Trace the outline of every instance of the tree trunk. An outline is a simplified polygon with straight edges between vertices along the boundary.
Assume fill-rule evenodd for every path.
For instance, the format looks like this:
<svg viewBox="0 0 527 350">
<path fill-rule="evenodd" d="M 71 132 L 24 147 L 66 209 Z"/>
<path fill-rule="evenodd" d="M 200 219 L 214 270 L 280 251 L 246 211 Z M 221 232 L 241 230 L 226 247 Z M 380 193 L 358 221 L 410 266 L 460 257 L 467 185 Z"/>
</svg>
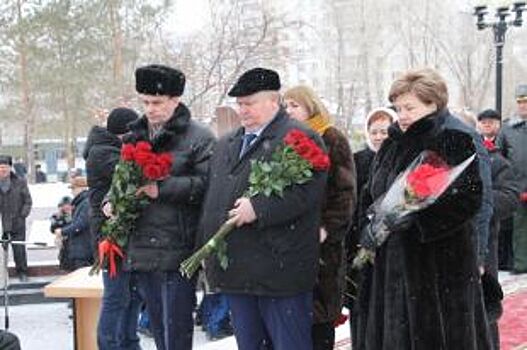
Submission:
<svg viewBox="0 0 527 350">
<path fill-rule="evenodd" d="M 66 92 L 64 87 L 61 87 L 61 103 L 62 111 L 64 118 L 66 128 L 64 136 L 65 140 L 65 151 L 68 169 L 75 168 L 75 134 L 74 121 L 68 108 Z"/>
<path fill-rule="evenodd" d="M 122 89 L 123 77 L 123 35 L 119 18 L 118 10 L 119 10 L 119 0 L 112 0 L 108 2 L 109 8 L 110 25 L 112 32 L 113 62 L 113 73 L 114 85 L 117 90 L 116 92 L 118 95 L 123 93 Z"/>
<path fill-rule="evenodd" d="M 20 90 L 22 102 L 22 108 L 24 123 L 24 138 L 25 160 L 28 171 L 28 180 L 31 184 L 35 182 L 35 158 L 34 139 L 35 119 L 32 110 L 30 95 L 31 96 L 30 86 L 28 78 L 28 63 L 26 39 L 22 30 L 21 32 L 20 30 L 18 38 L 18 59 L 20 74 L 21 85 Z M 22 21 L 22 0 L 17 0 L 17 18 L 19 25 Z"/>
</svg>

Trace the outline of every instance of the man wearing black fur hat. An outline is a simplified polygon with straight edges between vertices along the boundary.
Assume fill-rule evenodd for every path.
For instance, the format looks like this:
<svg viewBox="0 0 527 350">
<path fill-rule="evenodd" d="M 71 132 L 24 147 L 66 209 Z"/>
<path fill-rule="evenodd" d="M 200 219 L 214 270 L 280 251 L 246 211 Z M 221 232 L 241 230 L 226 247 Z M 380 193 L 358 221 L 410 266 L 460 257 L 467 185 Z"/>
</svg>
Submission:
<svg viewBox="0 0 527 350">
<path fill-rule="evenodd" d="M 248 180 L 253 160 L 269 158 L 290 129 L 300 129 L 322 145 L 320 137 L 300 123 L 288 117 L 284 109 L 280 105 L 280 81 L 277 72 L 257 67 L 244 73 L 228 94 L 237 99 L 242 127 L 220 139 L 211 161 L 211 170 L 209 187 L 205 201 L 200 233 L 203 241 L 208 240 L 228 217 L 235 217 L 237 227 L 227 238 L 229 262 L 228 268 L 224 271 L 214 256 L 206 261 L 206 273 L 212 291 L 225 293 L 228 298 L 238 349 L 267 349 L 312 350 L 311 332 L 313 308 L 313 291 L 318 263 L 318 237 L 322 197 L 326 181 L 326 172 L 316 172 L 311 180 L 302 185 L 294 185 L 285 189 L 283 197 L 258 195 L 249 199 L 242 196 L 248 185 Z"/>
<path fill-rule="evenodd" d="M 30 212 L 32 205 L 32 199 L 26 181 L 15 175 L 12 171 L 12 156 L 0 155 L 0 211 L 2 222 L 3 234 L 3 238 L 9 237 L 14 241 L 25 241 L 26 237 L 26 219 Z M 25 245 L 14 244 L 12 246 L 17 274 L 22 282 L 27 281 L 27 259 Z"/>
<path fill-rule="evenodd" d="M 180 274 L 178 269 L 181 262 L 192 254 L 201 207 L 208 180 L 209 161 L 215 141 L 213 134 L 207 128 L 192 120 L 190 110 L 180 101 L 185 85 L 185 75 L 176 69 L 161 65 L 150 65 L 136 69 L 136 89 L 143 104 L 145 112 L 144 116 L 130 125 L 131 132 L 122 140 L 126 143 L 135 143 L 139 141 L 147 141 L 151 143 L 154 152 L 169 152 L 173 155 L 171 173 L 166 179 L 151 183 L 139 189 L 138 193 L 143 194 L 150 198 L 151 202 L 144 210 L 136 223 L 135 232 L 131 233 L 126 259 L 126 265 L 131 268 L 139 290 L 146 304 L 157 349 L 164 350 L 183 350 L 192 348 L 193 326 L 192 316 L 195 294 L 195 281 L 189 281 Z"/>
</svg>

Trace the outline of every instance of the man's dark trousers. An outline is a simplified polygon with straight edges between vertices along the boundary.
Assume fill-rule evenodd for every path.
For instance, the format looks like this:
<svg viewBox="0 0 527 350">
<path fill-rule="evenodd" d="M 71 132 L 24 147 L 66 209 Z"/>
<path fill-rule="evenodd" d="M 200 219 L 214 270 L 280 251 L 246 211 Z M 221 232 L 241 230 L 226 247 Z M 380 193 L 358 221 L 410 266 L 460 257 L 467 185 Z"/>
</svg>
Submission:
<svg viewBox="0 0 527 350">
<path fill-rule="evenodd" d="M 135 272 L 140 293 L 146 303 L 147 311 L 150 317 L 151 325 L 151 329 L 158 350 L 192 350 L 193 328 L 193 313 L 195 302 L 195 282 L 182 277 L 178 271 L 172 272 Z"/>
<path fill-rule="evenodd" d="M 26 246 L 23 244 L 11 244 L 13 253 L 13 257 L 15 264 L 15 268 L 18 275 L 23 274 L 27 274 L 27 259 Z M 18 233 L 20 232 L 12 232 L 9 234 L 11 241 L 19 241 L 24 242 L 26 238 L 26 233 L 24 232 Z"/>
<path fill-rule="evenodd" d="M 141 350 L 140 342 L 137 332 L 137 325 L 140 306 L 142 301 L 131 279 L 133 274 L 128 271 L 119 271 L 116 276 L 110 277 L 108 271 L 103 271 L 103 276 L 104 292 L 99 320 L 97 332 L 97 339 L 99 350 Z"/>
<path fill-rule="evenodd" d="M 312 344 L 311 332 L 313 307 L 313 297 L 311 292 L 307 292 L 288 297 L 272 297 L 241 294 L 227 294 L 228 300 L 232 315 L 232 322 L 239 350 L 312 350 Z"/>
</svg>

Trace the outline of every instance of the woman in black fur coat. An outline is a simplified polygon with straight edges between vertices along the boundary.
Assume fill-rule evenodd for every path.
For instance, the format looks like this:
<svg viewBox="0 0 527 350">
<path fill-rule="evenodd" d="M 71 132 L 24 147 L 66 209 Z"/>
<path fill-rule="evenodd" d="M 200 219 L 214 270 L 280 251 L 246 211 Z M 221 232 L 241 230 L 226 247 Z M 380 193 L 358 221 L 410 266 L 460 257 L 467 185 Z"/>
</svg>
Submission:
<svg viewBox="0 0 527 350">
<path fill-rule="evenodd" d="M 353 350 L 417 350 L 450 349 L 477 350 L 492 349 L 481 291 L 471 219 L 481 205 L 482 184 L 476 158 L 433 205 L 417 213 L 403 225 L 389 226 L 391 233 L 387 240 L 377 249 L 374 263 L 364 269 L 354 314 L 353 331 Z M 390 100 L 397 108 L 399 120 L 389 129 L 389 138 L 385 140 L 375 159 L 368 185 L 369 204 L 384 194 L 390 187 L 399 173 L 404 170 L 424 150 L 436 151 L 451 167 L 457 165 L 475 153 L 474 143 L 461 121 L 452 116 L 446 107 L 448 100 L 448 94 L 445 82 L 434 70 L 422 69 L 407 72 L 393 83 L 390 92 Z"/>
</svg>

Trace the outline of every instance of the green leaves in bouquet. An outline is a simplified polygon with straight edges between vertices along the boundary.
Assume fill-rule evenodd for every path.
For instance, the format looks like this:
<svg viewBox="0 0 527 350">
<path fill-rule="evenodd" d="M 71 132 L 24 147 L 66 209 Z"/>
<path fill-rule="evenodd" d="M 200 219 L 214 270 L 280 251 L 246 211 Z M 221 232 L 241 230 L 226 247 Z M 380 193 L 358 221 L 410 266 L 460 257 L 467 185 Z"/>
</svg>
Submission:
<svg viewBox="0 0 527 350">
<path fill-rule="evenodd" d="M 229 262 L 228 264 L 227 246 L 227 242 L 224 240 L 218 240 L 216 243 L 216 253 L 219 263 L 223 270 L 226 270 L 228 267 Z"/>
<path fill-rule="evenodd" d="M 262 160 L 251 160 L 251 172 L 249 178 L 249 187 L 246 194 L 251 197 L 262 194 L 268 197 L 275 195 L 283 197 L 284 189 L 294 184 L 302 184 L 310 180 L 313 174 L 309 162 L 300 157 L 290 146 L 284 146 L 272 154 L 271 159 L 266 161 Z"/>
<path fill-rule="evenodd" d="M 133 231 L 136 220 L 140 214 L 140 209 L 145 207 L 148 203 L 147 197 L 136 197 L 137 187 L 135 184 L 141 183 L 142 174 L 140 169 L 134 162 L 126 161 L 120 161 L 116 167 L 112 182 L 111 190 L 109 195 L 109 199 L 112 206 L 114 217 L 106 221 L 102 228 L 102 232 L 105 237 L 110 237 L 121 247 L 127 247 L 129 233 Z"/>
</svg>

